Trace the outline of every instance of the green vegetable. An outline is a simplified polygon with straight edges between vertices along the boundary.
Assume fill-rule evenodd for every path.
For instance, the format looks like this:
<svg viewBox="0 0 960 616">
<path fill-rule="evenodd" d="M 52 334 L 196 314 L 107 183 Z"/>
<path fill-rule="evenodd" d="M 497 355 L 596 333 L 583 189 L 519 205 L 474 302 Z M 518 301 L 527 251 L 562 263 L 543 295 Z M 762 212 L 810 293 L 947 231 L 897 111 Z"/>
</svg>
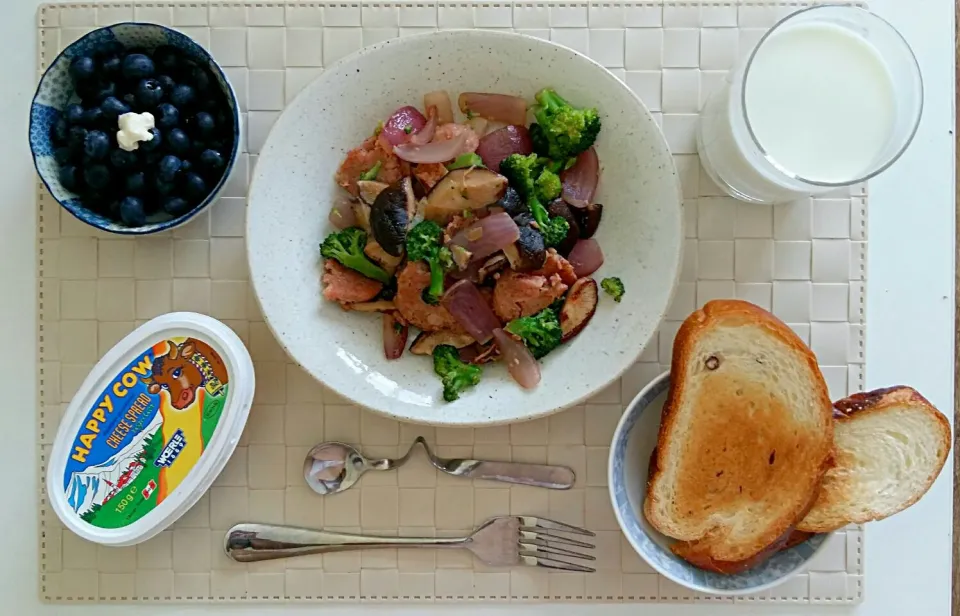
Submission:
<svg viewBox="0 0 960 616">
<path fill-rule="evenodd" d="M 464 111 L 465 115 L 468 120 L 472 120 L 476 115 L 472 110 L 468 109 Z"/>
<path fill-rule="evenodd" d="M 550 202 L 560 196 L 562 186 L 560 178 L 553 172 L 545 168 L 540 174 L 535 182 L 538 199 L 542 202 Z"/>
<path fill-rule="evenodd" d="M 367 233 L 358 227 L 352 227 L 330 234 L 322 243 L 320 249 L 321 254 L 324 258 L 333 259 L 367 277 L 387 284 L 391 279 L 390 274 L 368 259 L 364 253 L 367 240 Z"/>
<path fill-rule="evenodd" d="M 484 167 L 484 165 L 481 157 L 475 153 L 472 152 L 459 155 L 455 160 L 446 166 L 448 171 L 452 171 L 458 169 L 474 167 Z"/>
<path fill-rule="evenodd" d="M 431 282 L 428 288 L 424 291 L 423 298 L 428 303 L 437 304 L 444 291 L 444 274 L 455 267 L 450 250 L 442 245 L 442 238 L 443 230 L 436 222 L 426 220 L 417 224 L 408 232 L 406 242 L 406 251 L 409 260 L 425 260 L 430 268 Z"/>
<path fill-rule="evenodd" d="M 625 288 L 623 283 L 619 277 L 609 277 L 601 280 L 601 288 L 617 302 L 620 302 L 625 292 Z"/>
<path fill-rule="evenodd" d="M 535 111 L 536 123 L 530 126 L 530 134 L 535 152 L 555 160 L 564 160 L 576 156 L 587 149 L 594 143 L 601 128 L 601 122 L 596 108 L 577 108 L 572 106 L 553 90 L 548 88 L 537 93 L 536 99 L 539 104 Z"/>
<path fill-rule="evenodd" d="M 378 160 L 373 167 L 359 176 L 359 180 L 364 181 L 371 181 L 375 180 L 382 166 L 382 161 Z"/>
<path fill-rule="evenodd" d="M 558 314 L 552 307 L 548 307 L 536 314 L 530 316 L 517 318 L 509 322 L 505 328 L 506 331 L 519 336 L 535 358 L 540 359 L 561 344 L 562 334 Z"/>
<path fill-rule="evenodd" d="M 535 154 L 528 155 L 512 154 L 500 162 L 500 174 L 507 178 L 510 184 L 525 201 L 536 222 L 537 226 L 544 237 L 545 245 L 549 247 L 556 246 L 564 240 L 569 230 L 569 223 L 562 217 L 550 217 L 545 208 L 541 199 L 547 195 L 542 193 L 538 186 L 541 176 L 549 174 L 543 183 L 545 188 L 551 188 L 552 180 L 548 177 L 552 175 L 559 183 L 559 178 L 548 170 L 543 169 L 544 161 Z"/>
<path fill-rule="evenodd" d="M 449 402 L 458 399 L 464 390 L 479 383 L 482 373 L 481 367 L 461 362 L 457 349 L 450 345 L 439 345 L 433 350 L 434 371 L 440 377 L 443 384 L 443 399 Z"/>
<path fill-rule="evenodd" d="M 406 124 L 408 125 L 404 126 L 403 130 L 405 134 L 411 134 L 413 131 L 413 126 L 410 124 Z"/>
</svg>

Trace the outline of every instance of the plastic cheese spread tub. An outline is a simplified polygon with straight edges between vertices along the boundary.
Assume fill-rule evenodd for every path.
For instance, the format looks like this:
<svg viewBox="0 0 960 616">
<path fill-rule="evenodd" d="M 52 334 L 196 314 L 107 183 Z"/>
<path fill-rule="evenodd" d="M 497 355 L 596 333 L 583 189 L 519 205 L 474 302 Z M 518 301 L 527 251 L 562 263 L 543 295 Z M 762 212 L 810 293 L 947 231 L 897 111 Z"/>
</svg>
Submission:
<svg viewBox="0 0 960 616">
<path fill-rule="evenodd" d="M 123 339 L 97 363 L 66 410 L 57 433 L 47 470 L 46 485 L 51 505 L 67 528 L 84 538 L 101 544 L 121 546 L 143 542 L 170 525 L 201 497 L 225 465 L 241 436 L 254 395 L 255 379 L 251 359 L 241 340 L 231 329 L 213 318 L 193 313 L 172 313 L 151 320 Z"/>
</svg>

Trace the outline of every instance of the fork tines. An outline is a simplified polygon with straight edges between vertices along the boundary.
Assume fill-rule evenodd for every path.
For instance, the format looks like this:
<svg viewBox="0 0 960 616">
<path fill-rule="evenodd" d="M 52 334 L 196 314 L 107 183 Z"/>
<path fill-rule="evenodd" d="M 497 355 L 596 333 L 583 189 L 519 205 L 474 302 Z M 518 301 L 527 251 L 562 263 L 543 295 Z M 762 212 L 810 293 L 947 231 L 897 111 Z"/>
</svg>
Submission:
<svg viewBox="0 0 960 616">
<path fill-rule="evenodd" d="M 593 532 L 552 520 L 530 516 L 518 516 L 521 523 L 519 543 L 520 547 L 519 554 L 525 564 L 569 571 L 586 572 L 595 572 L 593 568 L 570 562 L 558 557 L 566 557 L 591 561 L 596 560 L 594 556 L 569 549 L 560 545 L 592 549 L 596 546 L 592 544 L 555 534 L 561 532 L 587 536 L 596 536 Z"/>
</svg>

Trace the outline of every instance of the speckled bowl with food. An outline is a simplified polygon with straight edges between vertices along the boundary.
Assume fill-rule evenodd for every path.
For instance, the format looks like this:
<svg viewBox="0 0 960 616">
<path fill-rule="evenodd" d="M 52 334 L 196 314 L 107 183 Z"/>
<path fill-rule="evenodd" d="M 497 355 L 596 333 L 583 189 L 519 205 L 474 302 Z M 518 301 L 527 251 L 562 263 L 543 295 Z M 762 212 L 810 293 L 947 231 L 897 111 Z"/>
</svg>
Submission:
<svg viewBox="0 0 960 616">
<path fill-rule="evenodd" d="M 515 34 L 480 31 L 456 31 L 393 39 L 364 49 L 338 62 L 305 88 L 280 116 L 262 149 L 250 189 L 247 228 L 248 253 L 253 284 L 268 325 L 288 354 L 313 376 L 344 399 L 402 420 L 454 426 L 476 426 L 521 421 L 545 415 L 579 403 L 617 379 L 633 362 L 653 336 L 666 311 L 677 282 L 682 248 L 682 200 L 676 168 L 660 129 L 640 99 L 609 71 L 577 52 L 549 42 Z M 604 204 L 603 221 L 596 236 L 606 260 L 593 277 L 619 276 L 627 289 L 622 303 L 603 296 L 594 316 L 582 333 L 541 360 L 542 380 L 534 390 L 524 390 L 513 381 L 502 363 L 485 365 L 482 381 L 454 402 L 445 402 L 429 357 L 406 354 L 398 360 L 385 360 L 380 316 L 351 313 L 322 298 L 320 244 L 334 229 L 327 219 L 331 206 L 344 196 L 333 177 L 346 152 L 372 134 L 378 122 L 402 105 L 418 105 L 427 91 L 492 92 L 522 96 L 532 101 L 536 91 L 550 86 L 578 105 L 598 108 L 603 124 L 596 146 L 602 169 L 596 201 Z"/>
</svg>

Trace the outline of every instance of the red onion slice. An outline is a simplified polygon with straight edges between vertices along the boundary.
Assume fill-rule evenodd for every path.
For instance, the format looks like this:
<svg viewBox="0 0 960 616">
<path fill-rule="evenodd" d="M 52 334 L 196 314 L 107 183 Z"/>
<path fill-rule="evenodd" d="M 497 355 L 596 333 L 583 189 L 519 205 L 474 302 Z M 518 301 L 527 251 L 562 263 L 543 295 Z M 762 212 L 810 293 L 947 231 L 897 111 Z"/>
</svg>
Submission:
<svg viewBox="0 0 960 616">
<path fill-rule="evenodd" d="M 467 139 L 467 134 L 463 133 L 452 139 L 443 141 L 436 141 L 421 145 L 406 143 L 393 147 L 394 153 L 401 159 L 413 163 L 443 163 L 454 159 L 461 151 Z"/>
<path fill-rule="evenodd" d="M 525 346 L 512 338 L 501 329 L 493 329 L 493 335 L 502 355 L 504 361 L 510 374 L 519 385 L 527 389 L 531 389 L 537 386 L 541 378 L 540 367 L 537 361 Z"/>
<path fill-rule="evenodd" d="M 432 106 L 428 108 L 428 119 L 426 124 L 417 132 L 410 137 L 408 143 L 415 145 L 423 145 L 428 143 L 433 139 L 438 122 L 438 115 L 436 106 Z"/>
<path fill-rule="evenodd" d="M 381 135 L 393 146 L 405 143 L 409 140 L 410 135 L 420 131 L 428 121 L 415 107 L 409 106 L 405 106 L 396 110 L 388 119 L 384 124 Z"/>
<path fill-rule="evenodd" d="M 345 201 L 336 204 L 332 207 L 328 217 L 329 221 L 336 229 L 341 230 L 358 225 L 354 209 L 352 203 Z"/>
<path fill-rule="evenodd" d="M 479 261 L 516 242 L 520 234 L 518 227 L 508 214 L 502 212 L 493 214 L 479 220 L 459 232 L 451 239 L 450 244 L 460 246 L 471 253 L 471 261 Z"/>
<path fill-rule="evenodd" d="M 461 280 L 447 289 L 442 298 L 441 303 L 461 326 L 480 343 L 485 343 L 490 340 L 493 335 L 494 330 L 500 328 L 501 324 L 483 296 L 475 285 L 470 280 Z"/>
<path fill-rule="evenodd" d="M 499 165 L 502 160 L 513 153 L 527 155 L 533 152 L 532 144 L 527 127 L 510 125 L 489 133 L 480 139 L 477 151 L 486 166 L 495 172 L 499 172 Z"/>
<path fill-rule="evenodd" d="M 575 164 L 570 168 L 561 173 L 562 187 L 562 198 L 569 204 L 576 207 L 584 207 L 592 202 L 599 179 L 599 160 L 595 151 L 592 147 L 579 155 Z"/>
<path fill-rule="evenodd" d="M 605 260 L 599 244 L 594 238 L 578 240 L 567 258 L 578 278 L 590 275 L 600 268 Z"/>
<path fill-rule="evenodd" d="M 460 110 L 464 113 L 472 113 L 492 120 L 496 120 L 515 125 L 526 125 L 527 101 L 519 97 L 501 94 L 466 92 L 459 96 L 458 103 Z"/>
<path fill-rule="evenodd" d="M 406 344 L 408 333 L 408 327 L 397 320 L 393 314 L 389 313 L 384 313 L 382 318 L 384 354 L 387 359 L 398 359 L 402 354 Z"/>
</svg>

